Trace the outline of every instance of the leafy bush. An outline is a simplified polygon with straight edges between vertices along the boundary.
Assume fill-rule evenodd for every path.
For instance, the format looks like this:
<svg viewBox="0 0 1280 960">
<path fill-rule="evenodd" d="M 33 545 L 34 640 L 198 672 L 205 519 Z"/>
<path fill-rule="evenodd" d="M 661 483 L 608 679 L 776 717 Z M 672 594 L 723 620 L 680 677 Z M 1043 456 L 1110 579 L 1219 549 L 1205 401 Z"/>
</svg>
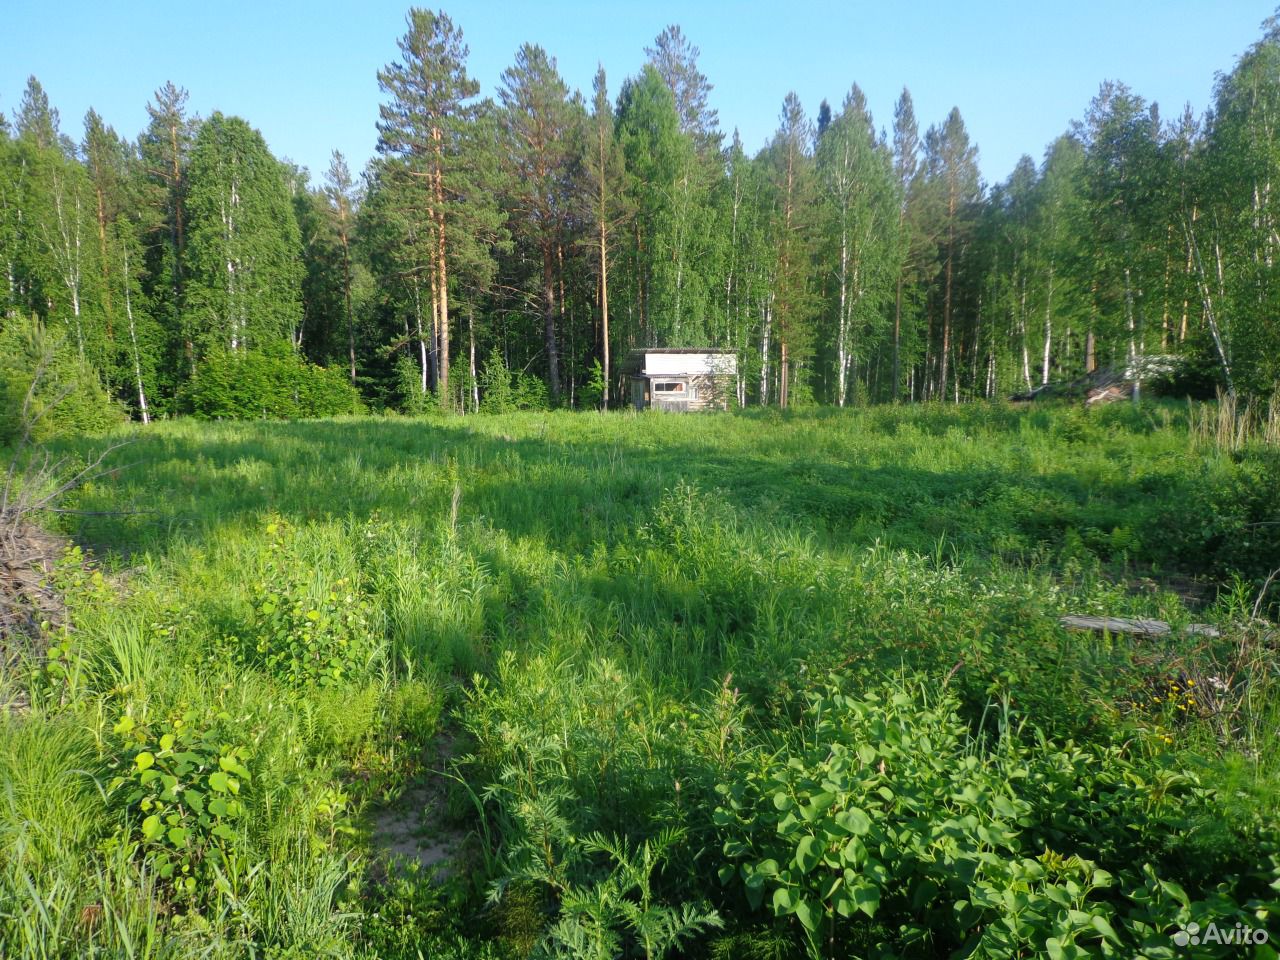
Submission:
<svg viewBox="0 0 1280 960">
<path fill-rule="evenodd" d="M 13 318 L 0 327 L 0 446 L 14 442 L 24 433 L 23 412 L 28 393 L 33 398 L 28 414 L 32 440 L 42 442 L 56 436 L 101 432 L 126 420 L 123 408 L 111 399 L 95 370 L 79 358 L 69 342 L 52 336 L 38 321 Z"/>
<path fill-rule="evenodd" d="M 195 416 L 206 419 L 289 419 L 322 417 L 359 412 L 361 407 L 359 394 L 340 370 L 323 368 L 307 363 L 286 343 L 282 342 L 258 350 L 217 352 L 209 356 L 198 366 L 185 394 L 190 410 Z"/>
<path fill-rule="evenodd" d="M 540 376 L 523 371 L 517 371 L 514 376 L 514 382 L 512 390 L 512 398 L 515 409 L 537 411 L 550 409 L 550 399 L 547 384 Z"/>
<path fill-rule="evenodd" d="M 151 866 L 179 898 L 188 898 L 216 881 L 218 873 L 234 872 L 241 839 L 240 825 L 247 811 L 240 794 L 251 782 L 245 747 L 225 744 L 207 729 L 198 729 L 196 713 L 190 712 L 172 720 L 161 735 L 125 714 L 112 729 L 121 747 L 112 765 L 116 772 L 109 785 L 112 796 L 119 797 L 131 815 L 128 837 L 116 837 L 115 842 L 137 841 Z"/>
<path fill-rule="evenodd" d="M 264 528 L 269 547 L 252 594 L 254 618 L 242 636 L 232 636 L 227 641 L 244 662 L 255 665 L 294 687 L 337 686 L 368 676 L 381 652 L 381 642 L 373 627 L 372 606 L 359 585 L 341 578 L 315 590 L 306 566 L 297 555 L 296 534 L 285 524 L 273 521 Z"/>
<path fill-rule="evenodd" d="M 1174 845 L 1188 841 L 1182 819 L 1208 797 L 1191 775 L 1144 776 L 1117 748 L 1057 746 L 1041 739 L 1028 746 L 1007 726 L 995 744 L 973 739 L 957 713 L 957 700 L 919 678 L 854 696 L 835 686 L 813 697 L 804 719 L 801 744 L 719 786 L 722 802 L 715 815 L 725 835 L 721 883 L 740 883 L 748 902 L 757 909 L 768 899 L 775 916 L 798 919 L 812 957 L 843 955 L 872 947 L 933 955 L 961 950 L 968 956 L 1132 957 L 1137 950 L 1160 946 L 1196 906 L 1179 885 L 1160 879 L 1156 868 L 1133 858 L 1158 852 L 1161 836 Z M 1221 924 L 1250 916 L 1244 902 L 1264 889 L 1265 878 L 1251 888 L 1238 877 L 1217 888 L 1210 911 Z M 1177 894 L 1159 905 L 1152 900 L 1160 890 Z M 1120 922 L 1137 908 L 1141 923 Z"/>
</svg>

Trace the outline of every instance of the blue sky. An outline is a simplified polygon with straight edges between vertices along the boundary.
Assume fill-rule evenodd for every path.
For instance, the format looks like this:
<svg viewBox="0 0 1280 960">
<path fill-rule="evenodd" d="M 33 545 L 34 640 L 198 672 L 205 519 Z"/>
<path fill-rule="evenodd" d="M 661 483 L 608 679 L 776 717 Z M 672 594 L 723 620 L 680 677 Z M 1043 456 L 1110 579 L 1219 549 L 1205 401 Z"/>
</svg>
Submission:
<svg viewBox="0 0 1280 960">
<path fill-rule="evenodd" d="M 893 104 L 904 84 L 911 88 L 922 130 L 958 105 L 980 150 L 980 166 L 988 182 L 1005 178 L 1023 152 L 1039 159 L 1048 142 L 1081 115 L 1103 79 L 1120 79 L 1174 116 L 1188 100 L 1199 113 L 1209 102 L 1215 73 L 1227 70 L 1256 37 L 1275 0 L 1003 0 L 790 2 L 631 2 L 454 0 L 445 7 L 471 45 L 470 71 L 490 94 L 522 41 L 540 43 L 555 57 L 568 84 L 588 92 L 597 61 L 607 68 L 612 92 L 644 62 L 643 49 L 667 23 L 678 23 L 702 51 L 701 66 L 715 86 L 712 99 L 727 133 L 737 126 L 749 151 L 762 147 L 775 127 L 782 99 L 794 88 L 812 116 L 824 96 L 837 108 L 854 80 L 865 89 L 878 125 L 891 124 Z M 61 113 L 63 130 L 79 139 L 83 114 L 92 104 L 120 133 L 134 137 L 146 123 L 144 107 L 156 87 L 169 79 L 190 90 L 190 106 L 203 116 L 217 110 L 242 115 L 262 131 L 273 151 L 309 168 L 318 179 L 333 148 L 342 149 L 356 170 L 373 154 L 379 93 L 374 73 L 395 56 L 407 3 L 376 0 L 355 4 L 226 0 L 197 2 L 6 0 L 0 18 L 7 39 L 0 65 L 0 110 L 12 117 L 29 73 L 38 76 Z"/>
</svg>

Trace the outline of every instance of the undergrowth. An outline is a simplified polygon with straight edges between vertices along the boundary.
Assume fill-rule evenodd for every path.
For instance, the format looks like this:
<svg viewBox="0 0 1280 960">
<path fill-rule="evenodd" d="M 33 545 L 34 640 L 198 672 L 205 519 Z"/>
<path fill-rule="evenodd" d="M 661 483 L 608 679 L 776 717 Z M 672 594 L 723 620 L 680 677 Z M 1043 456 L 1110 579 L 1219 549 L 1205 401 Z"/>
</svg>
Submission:
<svg viewBox="0 0 1280 960">
<path fill-rule="evenodd" d="M 697 416 L 508 414 L 462 419 L 344 419 L 303 423 L 161 423 L 139 432 L 125 468 L 92 479 L 62 521 L 79 544 L 54 577 L 67 611 L 13 678 L 31 707 L 0 718 L 0 953 L 7 957 L 707 957 L 1178 956 L 1171 935 L 1188 924 L 1274 926 L 1277 842 L 1276 588 L 1263 586 L 1280 561 L 1280 460 L 1266 443 L 1204 444 L 1204 415 L 1178 407 L 1024 410 L 975 406 Z M 427 795 L 422 821 L 472 833 L 449 870 L 388 861 L 374 827 L 378 810 Z M 1164 618 L 1174 631 L 1158 640 L 1065 633 L 1057 619 L 1068 612 Z M 1216 624 L 1218 635 L 1182 631 L 1192 621 Z"/>
</svg>

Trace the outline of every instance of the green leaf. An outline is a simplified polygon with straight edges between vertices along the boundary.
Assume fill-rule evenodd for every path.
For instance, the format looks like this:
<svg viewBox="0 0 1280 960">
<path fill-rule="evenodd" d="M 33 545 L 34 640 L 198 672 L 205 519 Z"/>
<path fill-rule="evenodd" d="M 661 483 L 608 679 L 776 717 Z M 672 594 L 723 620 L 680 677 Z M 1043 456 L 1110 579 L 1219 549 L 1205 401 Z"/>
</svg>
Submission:
<svg viewBox="0 0 1280 960">
<path fill-rule="evenodd" d="M 185 845 L 188 834 L 188 832 L 185 828 L 177 827 L 172 827 L 167 832 L 167 836 L 171 844 L 180 847 Z"/>
<path fill-rule="evenodd" d="M 144 750 L 135 757 L 135 765 L 139 771 L 143 771 L 147 770 L 153 766 L 155 762 L 155 758 L 153 754 Z"/>
<path fill-rule="evenodd" d="M 783 916 L 793 913 L 795 909 L 795 901 L 791 890 L 785 887 L 780 887 L 773 892 L 772 904 L 775 916 Z"/>
<path fill-rule="evenodd" d="M 172 749 L 175 743 L 175 738 L 173 734 L 167 733 L 160 738 L 160 746 L 162 751 L 167 751 Z"/>
<path fill-rule="evenodd" d="M 859 808 L 851 807 L 837 816 L 836 823 L 848 832 L 857 836 L 864 836 L 870 831 L 871 821 L 867 814 Z"/>
<path fill-rule="evenodd" d="M 797 900 L 795 907 L 795 912 L 802 925 L 811 933 L 816 933 L 820 927 L 821 914 L 807 898 L 802 897 Z"/>
<path fill-rule="evenodd" d="M 145 818 L 142 824 L 142 828 L 143 836 L 148 840 L 154 840 L 162 831 L 162 826 L 161 821 L 158 815 L 153 814 Z"/>
<path fill-rule="evenodd" d="M 218 793 L 224 793 L 228 792 L 230 788 L 229 777 L 224 771 L 215 771 L 209 775 L 208 783 L 211 790 Z"/>
<path fill-rule="evenodd" d="M 869 917 L 874 917 L 880 903 L 880 891 L 877 886 L 867 883 L 859 883 L 852 888 L 852 896 L 858 908 Z"/>
<path fill-rule="evenodd" d="M 835 794 L 828 792 L 822 792 L 813 796 L 810 802 L 802 810 L 804 818 L 809 821 L 813 821 L 832 806 L 835 800 Z"/>
<path fill-rule="evenodd" d="M 114 733 L 123 735 L 132 731 L 135 726 L 135 722 L 132 717 L 126 715 L 122 717 L 113 728 Z"/>
<path fill-rule="evenodd" d="M 802 873 L 808 874 L 817 864 L 821 856 L 821 846 L 817 838 L 810 836 L 804 836 L 798 843 L 794 859 L 796 865 Z"/>
<path fill-rule="evenodd" d="M 1109 922 L 1106 918 L 1100 915 L 1093 915 L 1090 921 L 1093 927 L 1101 934 L 1104 939 L 1113 944 L 1119 946 L 1121 942 L 1118 936 Z"/>
</svg>

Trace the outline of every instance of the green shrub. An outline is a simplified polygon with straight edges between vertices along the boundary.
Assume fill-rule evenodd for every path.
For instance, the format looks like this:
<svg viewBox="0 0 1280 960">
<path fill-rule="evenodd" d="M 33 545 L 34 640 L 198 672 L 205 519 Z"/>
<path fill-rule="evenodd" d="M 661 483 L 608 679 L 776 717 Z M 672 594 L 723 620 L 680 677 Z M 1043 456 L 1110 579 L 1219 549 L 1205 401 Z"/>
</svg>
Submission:
<svg viewBox="0 0 1280 960">
<path fill-rule="evenodd" d="M 1180 886 L 1158 876 L 1159 868 L 1136 858 L 1159 855 L 1160 847 L 1190 844 L 1189 813 L 1213 801 L 1191 773 L 1141 770 L 1119 748 L 1059 746 L 1040 738 L 1027 743 L 1006 726 L 994 743 L 973 739 L 957 714 L 958 700 L 921 677 L 854 696 L 835 685 L 811 699 L 797 745 L 717 788 L 723 800 L 715 815 L 725 835 L 721 883 L 739 883 L 751 907 L 768 903 L 776 917 L 798 919 L 813 958 L 861 952 L 891 936 L 899 949 L 938 955 L 963 950 L 966 956 L 1127 957 L 1157 945 L 1199 908 Z M 1223 873 L 1203 910 L 1221 925 L 1250 918 L 1245 902 L 1268 882 Z M 1173 901 L 1153 905 L 1151 891 L 1176 891 Z M 1143 920 L 1136 925 L 1125 918 L 1136 910 Z"/>
<path fill-rule="evenodd" d="M 95 370 L 79 358 L 70 344 L 48 333 L 38 321 L 15 318 L 7 321 L 0 330 L 0 446 L 15 442 L 24 432 L 23 407 L 30 392 L 32 401 L 28 414 L 33 441 L 42 442 L 56 436 L 101 432 L 126 420 L 123 408 L 111 399 Z"/>
<path fill-rule="evenodd" d="M 219 352 L 212 354 L 199 364 L 185 394 L 190 411 L 196 416 L 205 419 L 289 419 L 323 417 L 358 412 L 361 408 L 359 394 L 340 370 L 323 368 L 307 363 L 285 341 L 256 350 Z"/>
<path fill-rule="evenodd" d="M 421 370 L 417 362 L 411 357 L 402 356 L 397 359 L 395 367 L 396 387 L 401 412 L 412 416 L 421 415 L 438 409 L 438 399 L 435 391 L 422 389 L 422 381 Z"/>
<path fill-rule="evenodd" d="M 296 688 L 345 685 L 370 675 L 381 653 L 382 643 L 374 629 L 371 604 L 359 584 L 340 578 L 316 589 L 310 572 L 297 553 L 297 535 L 285 524 L 273 521 L 264 528 L 269 546 L 252 593 L 253 617 L 241 636 L 227 637 L 227 643 L 242 661 L 261 669 Z"/>
<path fill-rule="evenodd" d="M 582 385 L 578 393 L 579 405 L 584 409 L 598 409 L 601 405 L 606 387 L 603 371 L 600 361 L 597 359 L 592 362 L 587 382 Z"/>
<path fill-rule="evenodd" d="M 524 371 L 517 371 L 514 376 L 514 382 L 512 390 L 512 396 L 514 407 L 519 410 L 529 410 L 538 411 L 550 409 L 550 400 L 547 384 L 541 377 Z"/>
<path fill-rule="evenodd" d="M 115 772 L 108 790 L 129 811 L 127 834 L 115 838 L 114 843 L 137 842 L 152 867 L 178 898 L 192 898 L 216 882 L 218 873 L 238 872 L 241 865 L 242 826 L 247 811 L 241 796 L 251 783 L 246 747 L 226 744 L 209 729 L 200 729 L 196 712 L 189 712 L 158 729 L 139 724 L 129 715 L 122 716 L 112 730 L 119 741 L 118 752 L 111 765 Z"/>
<path fill-rule="evenodd" d="M 481 393 L 481 411 L 488 413 L 506 413 L 516 409 L 511 374 L 499 350 L 494 348 L 484 366 L 479 378 Z"/>
</svg>

